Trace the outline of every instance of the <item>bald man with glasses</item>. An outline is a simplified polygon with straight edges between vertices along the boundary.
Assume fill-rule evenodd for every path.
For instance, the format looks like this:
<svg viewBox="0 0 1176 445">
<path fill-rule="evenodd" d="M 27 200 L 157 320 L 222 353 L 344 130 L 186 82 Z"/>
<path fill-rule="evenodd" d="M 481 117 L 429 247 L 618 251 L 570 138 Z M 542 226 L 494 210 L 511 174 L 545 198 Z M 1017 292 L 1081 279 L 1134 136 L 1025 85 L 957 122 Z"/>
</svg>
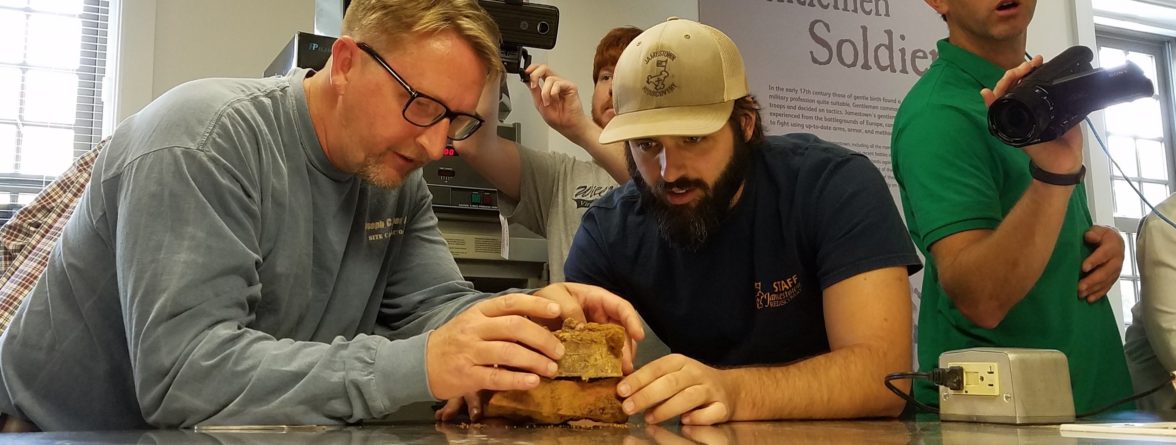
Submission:
<svg viewBox="0 0 1176 445">
<path fill-rule="evenodd" d="M 478 292 L 463 280 L 441 235 L 419 167 L 441 156 L 447 139 L 465 139 L 483 123 L 475 111 L 486 79 L 500 74 L 497 27 L 474 0 L 354 0 L 326 66 L 320 71 L 295 70 L 286 76 L 263 79 L 207 79 L 184 84 L 168 92 L 121 124 L 96 162 L 91 180 L 43 275 L 0 340 L 0 419 L 4 430 L 120 430 L 201 425 L 342 424 L 382 417 L 411 402 L 443 400 L 482 390 L 530 389 L 554 373 L 564 348 L 548 329 L 568 318 L 622 324 L 636 340 L 644 336 L 633 306 L 601 288 L 572 284 L 553 285 L 533 292 L 492 295 Z"/>
</svg>

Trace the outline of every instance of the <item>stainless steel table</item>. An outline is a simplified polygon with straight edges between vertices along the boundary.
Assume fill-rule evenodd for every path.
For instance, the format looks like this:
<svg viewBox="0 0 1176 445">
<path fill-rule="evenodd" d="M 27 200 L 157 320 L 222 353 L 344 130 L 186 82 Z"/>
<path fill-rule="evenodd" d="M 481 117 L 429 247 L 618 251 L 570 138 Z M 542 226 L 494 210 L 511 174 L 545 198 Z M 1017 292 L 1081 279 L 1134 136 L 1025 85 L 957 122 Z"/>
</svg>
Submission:
<svg viewBox="0 0 1176 445">
<path fill-rule="evenodd" d="M 148 444 L 372 444 L 395 443 L 424 444 L 537 444 L 582 445 L 637 444 L 674 445 L 699 443 L 714 444 L 924 444 L 1071 444 L 1138 443 L 1146 437 L 1120 438 L 1063 435 L 1057 426 L 1019 426 L 942 422 L 930 417 L 903 421 L 893 420 L 766 422 L 739 422 L 710 427 L 684 427 L 674 424 L 655 426 L 632 424 L 616 427 L 581 428 L 561 427 L 513 427 L 485 425 L 439 424 L 393 424 L 345 427 L 293 427 L 252 431 L 206 431 L 172 430 L 109 432 L 67 432 L 0 435 L 0 443 L 125 443 Z M 1159 420 L 1145 415 L 1120 416 L 1106 421 Z"/>
</svg>

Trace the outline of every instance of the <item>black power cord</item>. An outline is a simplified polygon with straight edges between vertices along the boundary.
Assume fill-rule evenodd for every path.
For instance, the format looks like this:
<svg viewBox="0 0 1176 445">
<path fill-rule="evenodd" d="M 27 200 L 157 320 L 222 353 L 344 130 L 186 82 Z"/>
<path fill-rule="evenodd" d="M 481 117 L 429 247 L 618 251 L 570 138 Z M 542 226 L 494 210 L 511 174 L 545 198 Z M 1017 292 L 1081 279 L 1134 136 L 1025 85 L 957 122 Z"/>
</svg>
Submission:
<svg viewBox="0 0 1176 445">
<path fill-rule="evenodd" d="M 939 413 L 939 409 L 919 402 L 909 394 L 894 386 L 891 382 L 895 380 L 908 379 L 921 379 L 928 380 L 940 386 L 945 386 L 954 390 L 959 390 L 963 388 L 963 367 L 953 366 L 946 368 L 935 368 L 928 372 L 904 372 L 888 374 L 884 381 L 885 386 L 892 392 L 917 408 L 926 412 Z"/>
<path fill-rule="evenodd" d="M 1139 393 L 1121 399 L 1102 407 L 1089 412 L 1076 415 L 1076 418 L 1083 418 L 1101 414 L 1114 408 L 1122 404 L 1133 401 L 1152 394 L 1162 389 L 1167 386 L 1172 385 L 1176 378 L 1176 373 L 1169 374 L 1169 379 L 1164 381 L 1153 387 Z"/>
</svg>

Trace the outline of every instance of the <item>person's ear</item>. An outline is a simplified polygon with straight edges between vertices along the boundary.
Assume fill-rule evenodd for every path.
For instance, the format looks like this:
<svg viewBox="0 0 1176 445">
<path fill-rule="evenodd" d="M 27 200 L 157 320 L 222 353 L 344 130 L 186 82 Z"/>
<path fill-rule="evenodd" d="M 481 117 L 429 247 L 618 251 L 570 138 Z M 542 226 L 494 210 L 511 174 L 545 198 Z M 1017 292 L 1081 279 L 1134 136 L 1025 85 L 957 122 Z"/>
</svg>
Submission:
<svg viewBox="0 0 1176 445">
<path fill-rule="evenodd" d="M 355 59 L 361 50 L 353 38 L 349 36 L 341 36 L 332 44 L 331 55 L 328 61 L 331 84 L 339 94 L 343 94 L 346 90 L 350 80 L 350 76 L 354 73 L 355 63 Z"/>
<path fill-rule="evenodd" d="M 741 112 L 739 120 L 740 124 L 740 129 L 743 134 L 743 140 L 749 143 L 754 133 L 756 121 L 756 114 L 749 112 Z"/>
<path fill-rule="evenodd" d="M 946 0 L 924 0 L 929 6 L 942 16 L 946 16 L 950 8 Z"/>
</svg>

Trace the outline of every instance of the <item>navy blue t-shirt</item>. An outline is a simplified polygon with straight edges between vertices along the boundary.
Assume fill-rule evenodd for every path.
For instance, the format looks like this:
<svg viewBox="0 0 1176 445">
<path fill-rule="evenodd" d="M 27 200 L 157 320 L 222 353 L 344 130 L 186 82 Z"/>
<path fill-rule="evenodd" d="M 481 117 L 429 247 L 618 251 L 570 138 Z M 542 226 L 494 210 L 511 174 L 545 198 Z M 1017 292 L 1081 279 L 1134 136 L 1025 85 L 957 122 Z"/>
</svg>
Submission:
<svg viewBox="0 0 1176 445">
<path fill-rule="evenodd" d="M 742 197 L 720 227 L 697 252 L 676 249 L 660 236 L 653 212 L 641 205 L 641 195 L 632 181 L 596 201 L 584 216 L 565 265 L 567 281 L 599 285 L 629 300 L 670 349 L 712 366 L 730 366 L 784 363 L 830 351 L 823 318 L 822 290 L 857 274 L 888 267 L 906 266 L 911 274 L 922 267 L 882 175 L 865 156 L 804 133 L 769 137 L 765 143 L 753 148 L 752 163 Z"/>
</svg>

